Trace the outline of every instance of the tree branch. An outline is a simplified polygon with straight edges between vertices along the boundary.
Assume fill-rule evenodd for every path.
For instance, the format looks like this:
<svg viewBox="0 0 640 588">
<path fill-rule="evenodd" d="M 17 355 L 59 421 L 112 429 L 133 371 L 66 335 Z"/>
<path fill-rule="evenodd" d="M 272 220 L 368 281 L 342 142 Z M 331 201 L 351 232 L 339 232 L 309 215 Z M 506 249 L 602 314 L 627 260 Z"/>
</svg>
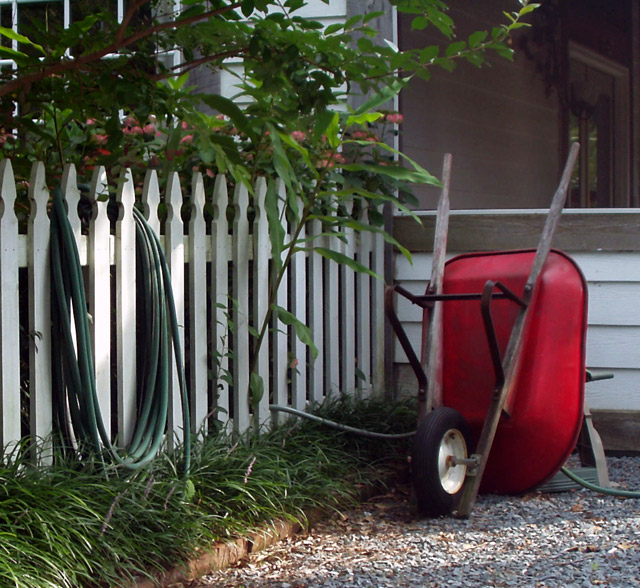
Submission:
<svg viewBox="0 0 640 588">
<path fill-rule="evenodd" d="M 182 75 L 201 65 L 203 65 L 219 59 L 224 59 L 237 56 L 243 53 L 246 48 L 236 49 L 238 50 L 229 51 L 207 56 L 169 68 L 165 73 L 148 76 L 155 81 L 160 81 L 172 77 Z"/>
</svg>

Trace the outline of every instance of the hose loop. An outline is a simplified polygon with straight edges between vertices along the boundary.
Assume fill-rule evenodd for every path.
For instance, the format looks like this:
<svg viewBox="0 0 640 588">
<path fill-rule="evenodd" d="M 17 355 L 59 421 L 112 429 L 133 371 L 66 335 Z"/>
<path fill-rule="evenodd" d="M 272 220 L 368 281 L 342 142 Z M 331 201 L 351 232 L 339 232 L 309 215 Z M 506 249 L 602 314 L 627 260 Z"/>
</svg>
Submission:
<svg viewBox="0 0 640 588">
<path fill-rule="evenodd" d="M 137 343 L 144 350 L 140 355 L 143 365 L 138 365 L 137 414 L 131 439 L 125 448 L 116 448 L 107 432 L 97 395 L 93 350 L 81 264 L 76 244 L 59 187 L 54 190 L 51 224 L 52 332 L 58 343 L 52 350 L 54 418 L 64 451 L 77 453 L 86 458 L 100 457 L 102 461 L 108 460 L 128 470 L 138 470 L 152 461 L 158 454 L 166 438 L 171 389 L 170 384 L 172 353 L 175 361 L 181 398 L 183 419 L 183 468 L 186 476 L 190 470 L 191 440 L 190 410 L 174 300 L 169 269 L 159 240 L 140 211 L 134 208 L 137 241 L 136 256 L 141 278 L 138 282 L 142 330 Z"/>
</svg>

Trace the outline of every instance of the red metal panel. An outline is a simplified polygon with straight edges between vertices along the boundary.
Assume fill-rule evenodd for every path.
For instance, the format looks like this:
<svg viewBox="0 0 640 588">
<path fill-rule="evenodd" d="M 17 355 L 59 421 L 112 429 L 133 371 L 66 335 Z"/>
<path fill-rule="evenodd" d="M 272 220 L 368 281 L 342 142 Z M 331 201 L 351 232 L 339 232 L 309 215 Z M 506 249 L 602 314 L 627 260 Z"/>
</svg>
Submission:
<svg viewBox="0 0 640 588">
<path fill-rule="evenodd" d="M 538 281 L 523 334 L 523 350 L 513 393 L 511 417 L 502 416 L 482 481 L 481 492 L 520 493 L 542 484 L 559 470 L 573 450 L 582 424 L 584 395 L 587 291 L 585 280 L 576 264 L 565 254 L 552 250 Z M 478 439 L 495 385 L 495 378 L 478 300 L 445 302 L 443 313 L 443 404 L 456 409 L 465 417 L 471 428 L 474 444 Z M 447 263 L 444 281 L 444 294 L 481 292 L 486 280 L 500 281 L 517 294 L 521 295 L 533 262 L 535 250 L 460 255 Z M 504 353 L 518 309 L 511 300 L 493 300 L 492 309 L 500 350 Z"/>
</svg>

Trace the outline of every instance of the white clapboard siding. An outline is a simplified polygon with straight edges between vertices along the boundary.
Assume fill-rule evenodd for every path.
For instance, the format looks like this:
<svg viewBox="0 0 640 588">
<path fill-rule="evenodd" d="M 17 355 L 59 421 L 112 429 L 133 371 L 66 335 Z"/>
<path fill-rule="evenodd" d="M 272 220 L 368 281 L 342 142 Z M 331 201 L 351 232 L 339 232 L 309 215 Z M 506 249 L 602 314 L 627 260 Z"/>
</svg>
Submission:
<svg viewBox="0 0 640 588">
<path fill-rule="evenodd" d="M 84 268 L 98 398 L 106 432 L 121 445 L 129 443 L 136 421 L 137 348 L 136 241 L 134 206 L 139 206 L 153 231 L 159 236 L 171 274 L 181 350 L 185 356 L 192 432 L 208 433 L 213 418 L 239 433 L 254 425 L 265 426 L 289 416 L 269 411 L 271 402 L 304 410 L 310 401 L 321 402 L 330 391 L 382 390 L 380 369 L 384 320 L 382 309 L 382 282 L 302 249 L 295 253 L 277 292 L 271 293 L 272 253 L 265 204 L 268 183 L 261 178 L 252 189 L 236 184 L 231 202 L 226 178 L 219 176 L 209 194 L 201 174 L 195 174 L 191 182 L 189 221 L 185 224 L 180 213 L 186 198 L 178 175 L 170 174 L 163 194 L 155 171 L 147 172 L 137 204 L 133 173 L 125 169 L 119 178 L 109 180 L 103 168 L 95 170 L 88 193 L 80 194 L 74 166 L 67 166 L 60 187 Z M 30 399 L 28 434 L 49 439 L 53 424 L 51 358 L 49 248 L 48 189 L 43 165 L 35 165 L 30 181 L 28 235 L 20 235 L 13 204 L 17 191 L 9 160 L 0 163 L 0 253 L 1 442 L 4 447 L 22 440 L 21 410 Z M 347 255 L 380 274 L 384 274 L 382 240 L 345 231 L 346 242 L 326 233 L 321 223 L 314 221 L 299 232 L 299 243 L 320 245 Z M 319 353 L 314 362 L 306 346 L 295 337 L 294 329 L 273 317 L 257 356 L 254 336 L 264 322 L 272 299 L 309 328 Z M 182 403 L 177 378 L 177 366 L 172 362 L 168 447 L 183 437 Z M 249 377 L 252 363 L 264 382 L 264 393 L 260 399 L 249 396 Z M 29 309 L 27 328 L 21 328 L 17 311 L 23 286 Z M 29 345 L 29 375 L 21 391 L 21 348 Z M 283 206 L 288 197 L 283 182 L 273 183 L 285 224 Z M 113 195 L 118 217 L 110 220 L 107 211 L 110 191 Z M 21 284 L 18 275 L 20 266 L 27 267 L 28 284 Z M 214 212 L 209 228 L 205 219 L 207 205 Z M 161 223 L 159 212 L 162 203 L 167 214 Z M 81 222 L 79 208 L 90 212 Z"/>
<path fill-rule="evenodd" d="M 589 368 L 614 373 L 614 379 L 590 383 L 586 388 L 587 398 L 591 408 L 598 410 L 640 410 L 640 275 L 640 234 L 634 245 L 633 228 L 636 224 L 638 210 L 584 211 L 569 210 L 563 214 L 557 239 L 582 271 L 587 282 L 589 299 L 586 362 Z M 496 235 L 503 231 L 506 250 L 517 248 L 518 236 L 504 230 L 504 218 L 512 219 L 518 216 L 518 211 L 485 211 L 481 212 L 455 211 L 452 221 L 455 231 L 451 236 L 456 245 L 470 241 L 461 234 L 467 224 L 475 239 L 470 245 L 475 250 L 482 250 L 485 242 L 496 246 Z M 395 259 L 394 272 L 395 280 L 414 294 L 424 293 L 431 266 L 430 246 L 421 233 L 419 240 L 408 224 L 403 224 L 396 237 L 420 244 L 420 250 L 413 254 L 411 263 L 398 254 Z M 397 312 L 415 349 L 420 350 L 422 311 L 402 297 L 397 297 Z M 531 237 L 535 238 L 541 216 L 540 211 L 523 211 L 519 215 L 520 234 L 527 238 L 526 247 L 531 246 Z M 401 378 L 405 383 L 411 379 L 408 361 L 400 346 L 394 342 L 394 360 L 404 374 Z M 433 213 L 421 213 L 426 226 L 433 224 Z M 625 242 L 617 238 L 618 232 L 625 233 Z M 616 242 L 628 249 L 616 251 Z M 529 219 L 536 222 L 533 229 L 529 224 Z M 453 257 L 458 252 L 450 252 L 447 257 Z M 478 222 L 473 222 L 477 214 Z"/>
</svg>

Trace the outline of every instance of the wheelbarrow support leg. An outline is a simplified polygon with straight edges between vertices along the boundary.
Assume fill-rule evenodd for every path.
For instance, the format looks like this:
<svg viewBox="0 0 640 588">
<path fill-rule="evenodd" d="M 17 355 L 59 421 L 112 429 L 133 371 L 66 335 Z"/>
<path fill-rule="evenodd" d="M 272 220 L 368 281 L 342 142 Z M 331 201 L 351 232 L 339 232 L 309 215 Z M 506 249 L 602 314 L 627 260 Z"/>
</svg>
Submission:
<svg viewBox="0 0 640 588">
<path fill-rule="evenodd" d="M 552 201 L 522 298 L 526 305 L 518 313 L 509 340 L 503 361 L 504 383 L 497 386 L 492 396 L 488 412 L 482 430 L 475 453 L 472 457 L 477 464 L 475 471 L 467 476 L 463 490 L 461 500 L 456 512 L 457 517 L 465 518 L 469 517 L 477 495 L 500 419 L 505 408 L 511 413 L 510 398 L 518 370 L 523 342 L 522 336 L 529 306 L 540 274 L 550 252 L 552 239 L 564 206 L 573 168 L 579 151 L 579 144 L 573 143 L 560 182 Z"/>
</svg>

